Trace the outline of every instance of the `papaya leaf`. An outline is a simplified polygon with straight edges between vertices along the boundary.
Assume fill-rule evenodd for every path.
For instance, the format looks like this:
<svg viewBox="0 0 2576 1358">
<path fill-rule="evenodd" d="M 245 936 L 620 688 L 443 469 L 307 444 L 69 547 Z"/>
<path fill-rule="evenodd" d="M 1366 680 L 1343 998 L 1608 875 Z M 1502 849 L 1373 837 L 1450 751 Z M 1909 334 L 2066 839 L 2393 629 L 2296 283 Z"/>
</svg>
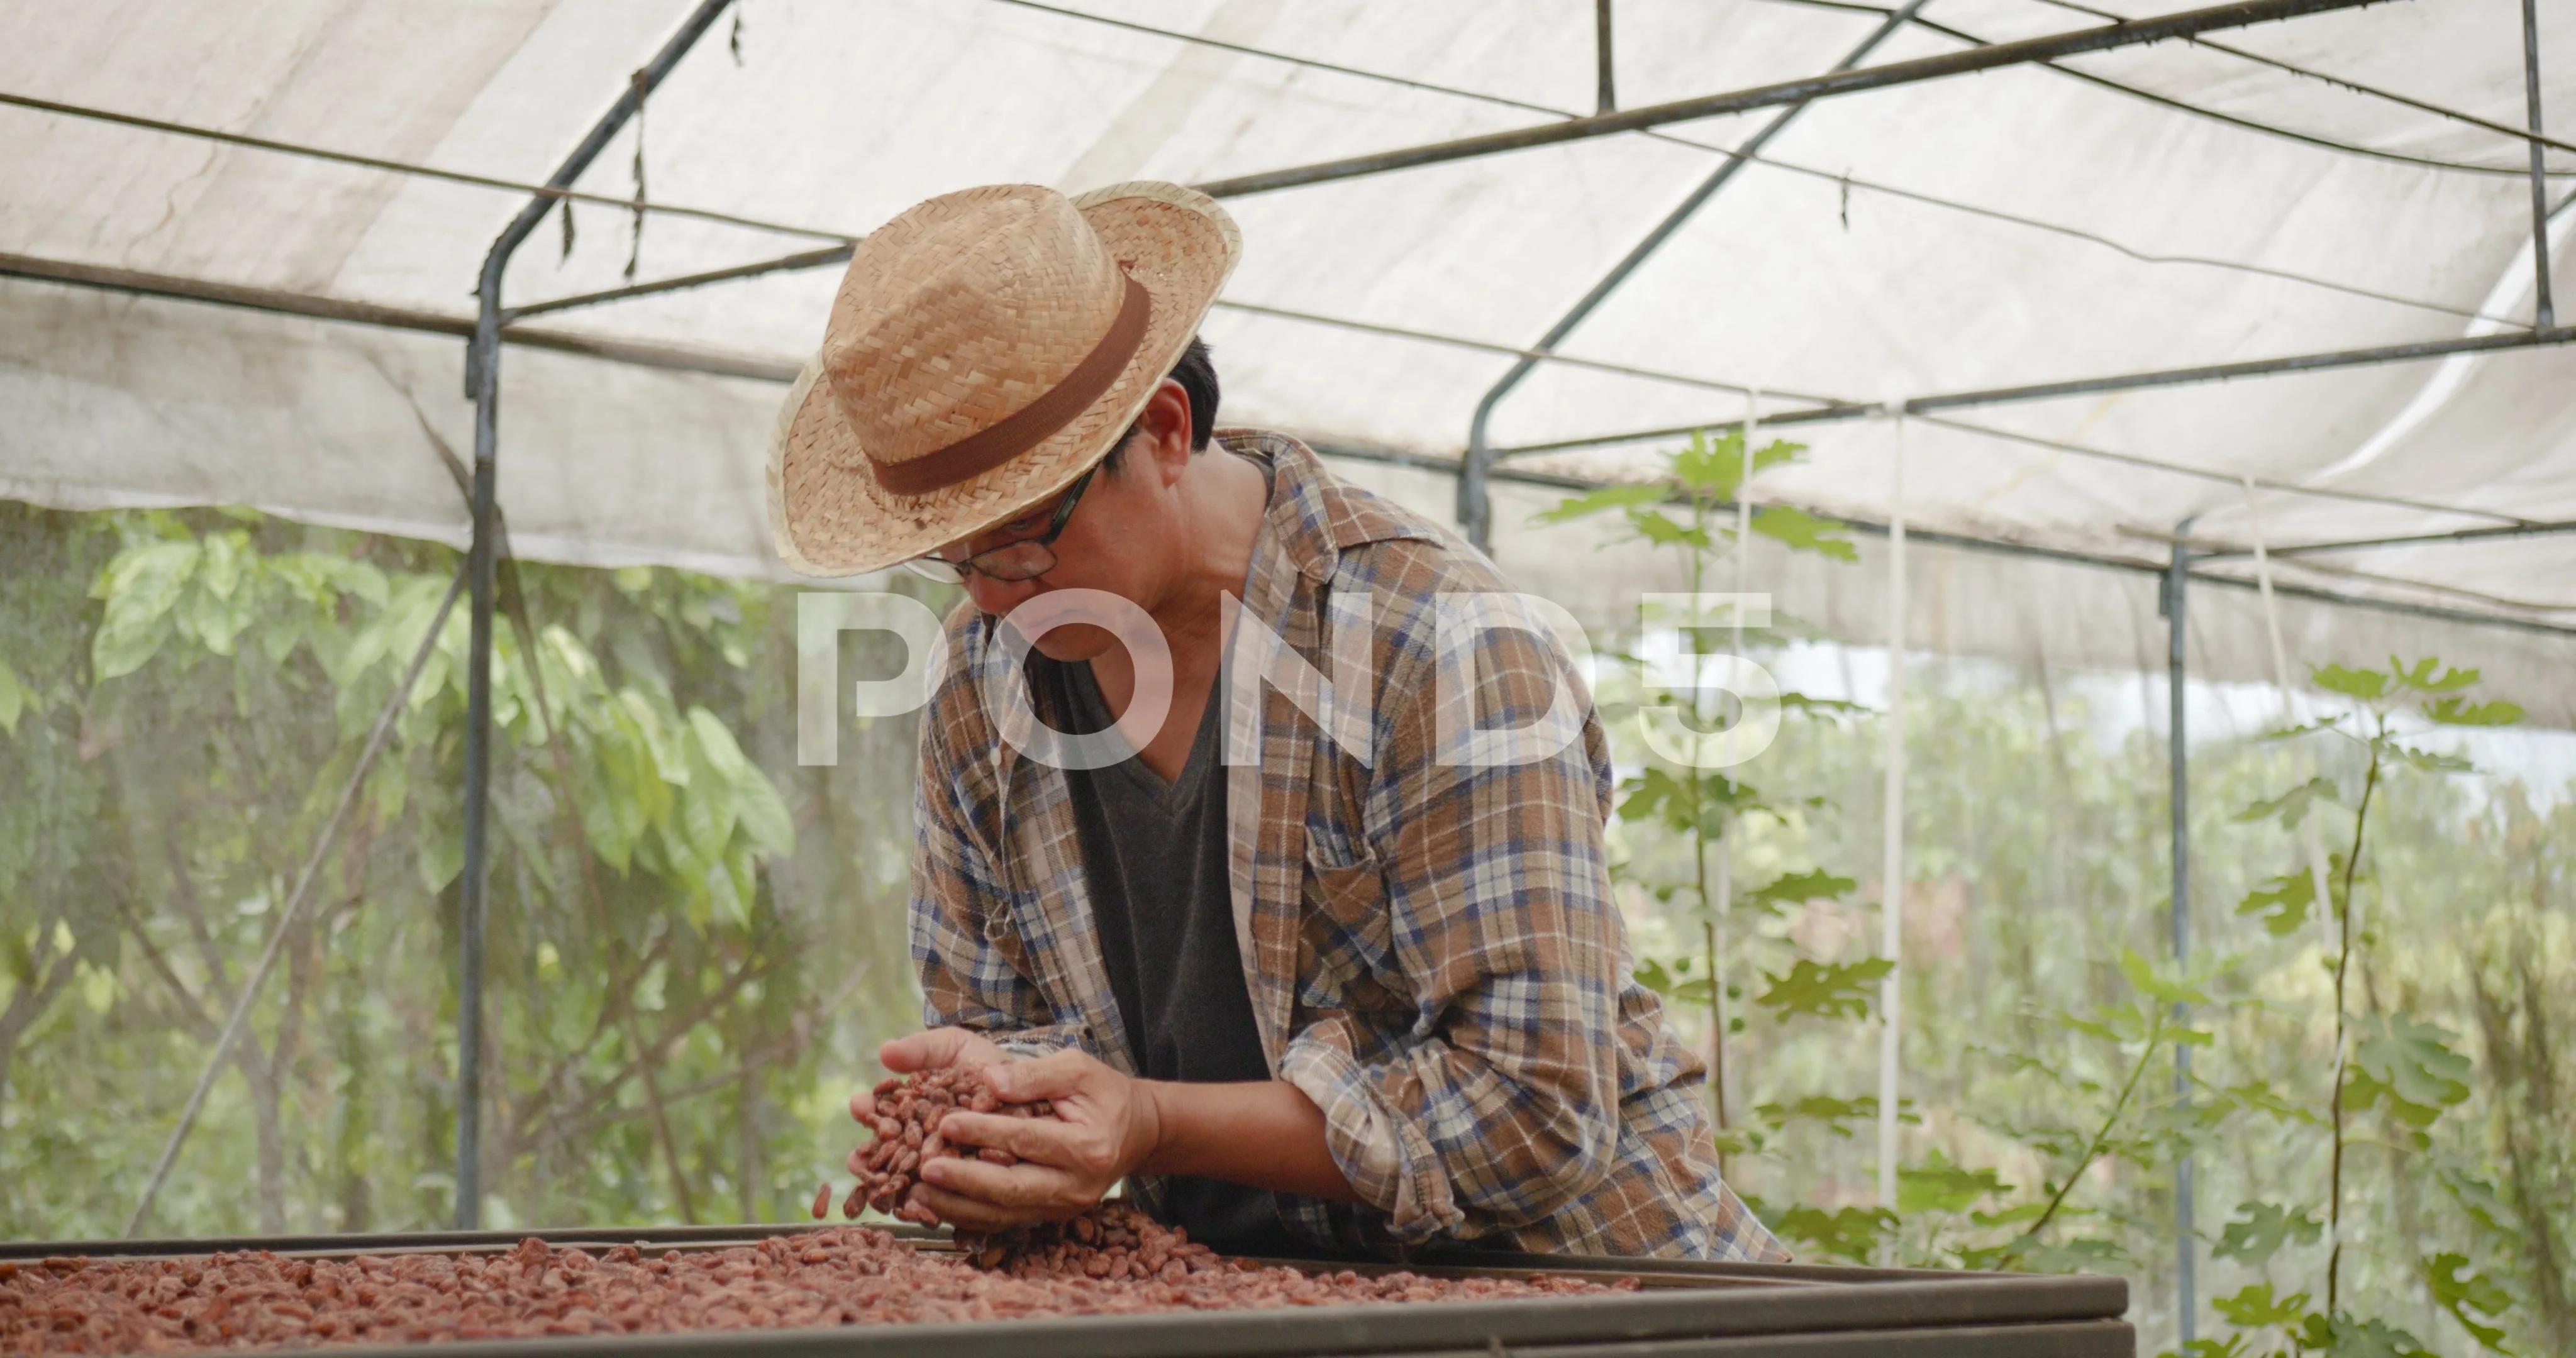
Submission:
<svg viewBox="0 0 2576 1358">
<path fill-rule="evenodd" d="M 2286 1297 L 2276 1297 L 2271 1283 L 2265 1282 L 2251 1285 L 2230 1296 L 2212 1299 L 2213 1309 L 2231 1324 L 2244 1328 L 2254 1328 L 2273 1325 L 2286 1326 L 2307 1316 L 2310 1297 L 2306 1292 L 2294 1293 Z"/>
<path fill-rule="evenodd" d="M 2428 719 L 2441 725 L 2483 727 L 2514 725 L 2524 720 L 2526 713 L 2522 707 L 2508 701 L 2498 700 L 2467 706 L 2463 698 L 2452 696 L 2423 704 L 2421 710 Z"/>
<path fill-rule="evenodd" d="M 1818 1122 L 1839 1138 L 1850 1139 L 1854 1134 L 1850 1124 L 1858 1122 L 1874 1123 L 1878 1114 L 1878 1102 L 1875 1097 L 1866 1095 L 1845 1100 L 1823 1095 L 1807 1095 L 1785 1103 L 1766 1103 L 1756 1107 L 1755 1114 L 1774 1125 L 1784 1127 L 1800 1121 Z M 1912 1111 L 1911 1100 L 1900 1099 L 1898 1120 L 1902 1123 L 1919 1125 L 1921 1117 Z"/>
<path fill-rule="evenodd" d="M 2123 946 L 2117 959 L 2117 965 L 2131 985 L 2142 995 L 2168 1005 L 2177 1004 L 2197 1006 L 2211 1004 L 2211 998 L 2202 990 L 2186 983 L 2158 975 L 2153 965 L 2131 949 Z"/>
<path fill-rule="evenodd" d="M 2315 901 L 2314 880 L 2312 872 L 2303 868 L 2264 880 L 2236 905 L 2236 913 L 2257 918 L 2274 938 L 2290 937 L 2306 926 Z M 2338 909 L 2342 906 L 2342 854 L 2329 855 L 2328 889 Z"/>
<path fill-rule="evenodd" d="M 2325 1122 L 2315 1112 L 2285 1098 L 2267 1084 L 2257 1081 L 2249 1081 L 2215 1090 L 2217 1097 L 2210 1102 L 2231 1111 L 2240 1110 L 2258 1111 L 2279 1119 L 2311 1126 L 2322 1126 Z"/>
<path fill-rule="evenodd" d="M 1837 898 L 1853 890 L 1856 885 L 1854 879 L 1838 876 L 1820 868 L 1802 873 L 1785 873 L 1739 898 L 1744 905 L 1777 911 L 1781 907 L 1821 898 Z"/>
<path fill-rule="evenodd" d="M 2238 1259 L 2251 1268 L 2259 1269 L 2288 1243 L 2313 1244 L 2322 1238 L 2323 1222 L 2305 1210 L 2258 1201 L 2238 1205 L 2239 1218 L 2228 1223 L 2212 1253 L 2213 1257 Z"/>
<path fill-rule="evenodd" d="M 1837 521 L 1816 516 L 1792 506 L 1776 505 L 1762 508 L 1752 515 L 1753 532 L 1780 542 L 1794 550 L 1811 552 L 1848 563 L 1858 561 L 1857 545 L 1847 536 L 1848 528 Z"/>
<path fill-rule="evenodd" d="M 2423 657 L 2410 665 L 2391 655 L 2391 676 L 2407 688 L 2426 693 L 2453 693 L 2472 687 L 2480 681 L 2481 675 L 2477 669 L 2443 668 L 2437 657 Z M 2442 668 L 2442 672 L 2436 677 L 2436 668 Z"/>
<path fill-rule="evenodd" d="M 1679 523 L 1658 510 L 1631 508 L 1627 513 L 1629 525 L 1638 536 L 1653 545 L 1686 547 L 1696 551 L 1713 550 L 1714 540 L 1706 529 Z"/>
<path fill-rule="evenodd" d="M 2420 1023 L 2401 1015 L 2367 1017 L 2359 1025 L 2363 1034 L 2353 1053 L 2356 1064 L 2395 1099 L 2419 1108 L 2446 1109 L 2465 1101 L 2472 1091 L 2467 1079 L 2475 1072 L 2471 1060 L 2450 1048 L 2456 1037 L 2439 1026 Z"/>
<path fill-rule="evenodd" d="M 1868 1263 L 1882 1240 L 1895 1229 L 1899 1218 L 1885 1208 L 1848 1206 L 1829 1211 L 1799 1204 L 1778 1212 L 1773 1223 L 1784 1234 L 1812 1245 L 1826 1255 L 1858 1263 Z"/>
<path fill-rule="evenodd" d="M 2465 1255 L 2445 1251 L 2420 1260 L 2421 1275 L 2437 1301 L 2481 1346 L 2509 1356 L 2513 1351 L 2504 1344 L 2505 1331 L 2472 1316 L 2500 1318 L 2512 1308 L 2513 1298 L 2503 1287 L 2482 1273 L 2470 1272 L 2465 1278 L 2459 1275 L 2470 1263 Z"/>
<path fill-rule="evenodd" d="M 1928 1164 L 1899 1170 L 1898 1211 L 1904 1217 L 1923 1212 L 1956 1213 L 1968 1209 L 1987 1196 L 2012 1192 L 2012 1185 L 2004 1183 L 1993 1168 L 1970 1170 L 1956 1165 L 1937 1149 Z"/>
<path fill-rule="evenodd" d="M 2311 667 L 2311 679 L 2319 687 L 2331 692 L 2368 701 L 2377 700 L 2387 695 L 2395 682 L 2390 675 L 2374 670 L 2354 670 L 2335 664 Z"/>
<path fill-rule="evenodd" d="M 2376 1319 L 2360 1320 L 2340 1311 L 2331 1318 L 2310 1312 L 2294 1336 L 2301 1348 L 2322 1353 L 2327 1358 L 2437 1358 L 2409 1332 Z"/>
<path fill-rule="evenodd" d="M 1783 1021 L 1800 1014 L 1826 1018 L 1859 1018 L 1868 1014 L 1876 999 L 1875 986 L 1895 968 L 1891 959 L 1877 958 L 1846 964 L 1822 964 L 1809 959 L 1798 959 L 1786 975 L 1765 974 L 1770 986 L 1754 999 L 1756 1004 L 1776 1011 L 1776 1017 Z"/>
<path fill-rule="evenodd" d="M 2432 773 L 2466 773 L 2475 771 L 2475 765 L 2464 757 L 2446 752 L 2419 749 L 2393 740 L 2374 742 L 2397 760 L 2420 771 Z"/>
<path fill-rule="evenodd" d="M 1563 523 L 1606 511 L 1656 503 L 1670 497 L 1670 487 L 1656 483 L 1634 483 L 1601 487 L 1584 495 L 1567 498 L 1551 509 L 1533 516 L 1531 523 L 1544 525 Z"/>
<path fill-rule="evenodd" d="M 2335 784 L 2322 777 L 2315 777 L 2274 797 L 2256 802 L 2248 806 L 2234 817 L 2239 824 L 2277 818 L 2285 829 L 2297 829 L 2314 803 L 2337 804 Z"/>
<path fill-rule="evenodd" d="M 2200 1337 L 2189 1341 L 2177 1350 L 2167 1350 L 2158 1358 L 2253 1358 L 2246 1337 L 2239 1333 L 2220 1337 Z"/>
<path fill-rule="evenodd" d="M 2318 731 L 2336 729 L 2342 721 L 2342 716 L 2329 716 L 2310 722 L 2264 731 L 2255 738 L 2259 741 L 2278 741 L 2291 739 Z"/>
<path fill-rule="evenodd" d="M 1847 700 L 1815 697 L 1801 692 L 1789 691 L 1782 693 L 1777 700 L 1782 710 L 1833 715 L 1872 715 L 1876 710 L 1862 704 Z"/>
</svg>

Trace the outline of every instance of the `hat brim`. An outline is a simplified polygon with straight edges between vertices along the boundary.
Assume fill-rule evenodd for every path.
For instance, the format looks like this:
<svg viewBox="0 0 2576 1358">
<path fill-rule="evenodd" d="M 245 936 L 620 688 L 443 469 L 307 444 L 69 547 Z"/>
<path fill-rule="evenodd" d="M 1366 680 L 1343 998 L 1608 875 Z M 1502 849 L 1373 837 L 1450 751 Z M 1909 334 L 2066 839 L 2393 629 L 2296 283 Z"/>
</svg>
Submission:
<svg viewBox="0 0 2576 1358">
<path fill-rule="evenodd" d="M 1174 183 L 1138 182 L 1110 186 L 1072 199 L 1109 252 L 1152 297 L 1152 315 L 1136 353 L 1106 393 L 1067 425 L 1025 453 L 974 477 L 921 495 L 902 495 L 880 486 L 858 437 L 822 378 L 820 358 L 808 362 L 782 407 L 767 464 L 768 503 L 775 547 L 790 569 L 814 577 L 840 577 L 880 570 L 960 540 L 1060 492 L 1106 456 L 1183 354 L 1241 255 L 1240 233 L 1215 200 Z"/>
</svg>

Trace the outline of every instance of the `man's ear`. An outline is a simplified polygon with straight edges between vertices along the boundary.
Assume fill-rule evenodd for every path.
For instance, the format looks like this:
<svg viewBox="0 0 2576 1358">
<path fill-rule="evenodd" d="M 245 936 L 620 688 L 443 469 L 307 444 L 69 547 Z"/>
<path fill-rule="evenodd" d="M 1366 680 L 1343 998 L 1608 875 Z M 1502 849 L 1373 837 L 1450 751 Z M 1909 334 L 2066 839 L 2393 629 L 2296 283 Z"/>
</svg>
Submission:
<svg viewBox="0 0 2576 1358">
<path fill-rule="evenodd" d="M 1148 400 L 1136 423 L 1147 437 L 1152 463 L 1162 483 L 1167 486 L 1176 483 L 1186 471 L 1191 458 L 1192 411 L 1188 394 L 1179 382 L 1166 378 Z"/>
</svg>

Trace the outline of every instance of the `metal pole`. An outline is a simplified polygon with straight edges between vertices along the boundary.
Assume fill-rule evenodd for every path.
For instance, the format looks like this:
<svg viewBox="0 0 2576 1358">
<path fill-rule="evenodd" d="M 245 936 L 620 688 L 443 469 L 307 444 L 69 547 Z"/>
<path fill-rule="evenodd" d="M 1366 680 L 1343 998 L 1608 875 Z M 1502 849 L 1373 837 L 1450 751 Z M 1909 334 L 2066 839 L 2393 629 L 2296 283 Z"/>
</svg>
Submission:
<svg viewBox="0 0 2576 1358">
<path fill-rule="evenodd" d="M 1597 113 L 1606 114 L 1616 110 L 1613 29 L 1613 0 L 1596 0 L 1596 57 L 1598 72 Z"/>
<path fill-rule="evenodd" d="M 645 68 L 635 74 L 608 111 L 493 243 L 478 276 L 476 326 L 468 349 L 467 387 L 476 404 L 472 502 L 473 535 L 468 558 L 470 614 L 461 901 L 457 1114 L 456 1226 L 463 1231 L 478 1228 L 480 1197 L 480 1126 L 483 1044 L 483 957 L 487 902 L 491 703 L 490 682 L 496 536 L 497 372 L 503 316 L 503 278 L 511 256 L 572 185 L 731 1 L 704 0 Z"/>
<path fill-rule="evenodd" d="M 1907 637 L 1907 536 L 1905 513 L 1906 416 L 1897 410 L 1893 422 L 1894 449 L 1888 532 L 1889 555 L 1888 694 L 1883 825 L 1882 956 L 1895 964 L 1881 981 L 1881 1021 L 1877 1119 L 1879 1205 L 1892 1213 L 1897 1208 L 1901 1053 L 1902 913 L 1904 894 L 1904 786 L 1906 774 L 1905 660 Z"/>
<path fill-rule="evenodd" d="M 1220 198 L 1349 179 L 1391 171 L 1652 128 L 1682 122 L 2017 65 L 2052 62 L 2073 55 L 2117 49 L 2322 12 L 2354 8 L 2377 0 L 2243 0 L 2215 7 L 2100 25 L 2067 33 L 1952 52 L 1860 70 L 1839 70 L 1818 76 L 1553 123 L 1208 182 L 1193 187 Z"/>
<path fill-rule="evenodd" d="M 2187 707 L 2187 652 L 2186 607 L 2190 553 L 2179 540 L 2172 547 L 2171 561 L 2164 583 L 2164 612 L 2168 622 L 2169 768 L 2171 824 L 2171 930 L 2173 954 L 2178 965 L 2187 963 L 2189 948 L 2188 878 L 2189 852 L 2186 721 Z M 2176 1175 L 2177 1324 L 2180 1344 L 2190 1344 L 2196 1331 L 2196 1241 L 2193 1218 L 2195 1176 L 2193 1159 L 2187 1152 L 2177 1160 Z M 2190 1047 L 2176 1043 L 2174 1086 L 2178 1100 L 2188 1098 L 2190 1078 Z M 2194 518 L 2184 518 L 2175 529 L 2176 538 L 2187 537 Z M 2177 1026 L 2185 1019 L 2184 1006 L 2177 1002 L 2172 1008 Z"/>
<path fill-rule="evenodd" d="M 2544 330 L 2520 331 L 2338 351 L 1919 397 L 1901 403 L 1908 414 L 1922 415 L 1939 410 L 2184 385 L 2227 380 L 2439 358 L 2457 354 L 2515 350 L 2576 342 L 2576 326 L 2558 326 Z M 1493 449 L 1495 457 L 1676 437 L 1703 430 L 1716 433 L 1737 427 L 1733 418 L 1723 418 L 1697 423 Z M 1773 426 L 1841 421 L 1877 415 L 1883 407 L 1860 403 L 1842 403 L 1815 408 L 1775 412 L 1765 422 Z"/>
<path fill-rule="evenodd" d="M 1553 350 L 1708 201 L 1728 183 L 1746 161 L 1803 112 L 1809 101 L 1801 101 L 1781 111 L 1715 169 L 1539 339 L 1535 350 Z M 1487 475 L 1493 456 L 1486 437 L 1492 411 L 1537 366 L 1537 357 L 1520 358 L 1479 401 L 1471 418 L 1468 446 L 1459 471 L 1456 516 L 1468 539 L 1479 548 L 1491 549 L 1490 500 Z M 1903 25 L 1929 0 L 1911 0 L 1899 11 L 1889 16 L 1833 69 L 1837 72 L 1848 71 Z"/>
<path fill-rule="evenodd" d="M 2522 0 L 2528 121 L 2532 139 L 2528 142 L 2533 216 L 2536 296 L 2534 331 L 2546 330 L 2554 326 L 2546 180 L 2541 134 L 2543 127 L 2536 12 L 2536 0 Z"/>
</svg>

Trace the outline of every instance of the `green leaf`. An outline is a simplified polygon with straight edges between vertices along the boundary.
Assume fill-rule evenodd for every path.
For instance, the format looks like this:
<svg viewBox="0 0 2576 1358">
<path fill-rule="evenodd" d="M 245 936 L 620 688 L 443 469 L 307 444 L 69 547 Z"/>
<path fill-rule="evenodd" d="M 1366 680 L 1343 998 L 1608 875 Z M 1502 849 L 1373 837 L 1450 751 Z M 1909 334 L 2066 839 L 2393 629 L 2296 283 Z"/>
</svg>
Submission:
<svg viewBox="0 0 2576 1358">
<path fill-rule="evenodd" d="M 2249 1081 L 2217 1090 L 2213 1102 L 2232 1108 L 2258 1111 L 2280 1119 L 2310 1126 L 2324 1126 L 2324 1120 L 2311 1110 L 2282 1096 L 2268 1085 L 2259 1081 Z"/>
<path fill-rule="evenodd" d="M 2348 1313 L 2338 1313 L 2331 1318 L 2313 1313 L 2306 1316 L 2295 1337 L 2301 1348 L 2321 1352 L 2327 1358 L 2436 1358 L 2411 1333 L 2378 1320 L 2357 1320 Z"/>
<path fill-rule="evenodd" d="M 1723 836 L 1727 812 L 1751 802 L 1751 790 L 1726 777 L 1704 774 L 1676 777 L 1662 768 L 1650 768 L 1621 786 L 1629 794 L 1618 804 L 1617 814 L 1622 821 L 1659 823 L 1681 836 L 1695 834 L 1712 841 Z"/>
<path fill-rule="evenodd" d="M 1970 1221 L 1976 1226 L 1986 1228 L 2028 1224 L 2048 1215 L 2048 1205 L 2043 1202 L 2028 1202 L 1991 1213 L 1983 1212 L 1970 1212 Z"/>
<path fill-rule="evenodd" d="M 1783 1021 L 1801 1014 L 1822 1017 L 1860 1018 L 1868 1014 L 1876 1000 L 1876 984 L 1893 971 L 1895 963 L 1891 959 L 1875 958 L 1848 964 L 1824 964 L 1800 958 L 1786 975 L 1765 974 L 1769 987 L 1754 999 L 1756 1004 L 1776 1011 L 1776 1017 Z"/>
<path fill-rule="evenodd" d="M 1847 535 L 1848 527 L 1840 522 L 1815 516 L 1794 506 L 1765 506 L 1752 516 L 1752 528 L 1754 532 L 1781 542 L 1794 550 L 1807 551 L 1845 562 L 1857 562 L 1857 547 Z"/>
<path fill-rule="evenodd" d="M 2374 740 L 2372 744 L 2382 749 L 2395 759 L 2417 770 L 2430 773 L 2466 773 L 2475 771 L 2475 765 L 2464 757 L 2447 752 L 2424 750 L 2405 745 L 2395 740 Z"/>
<path fill-rule="evenodd" d="M 2209 1337 L 2196 1338 L 2184 1344 L 2180 1350 L 2166 1350 L 2158 1358 L 2252 1358 L 2248 1342 L 2242 1334 L 2230 1334 L 2223 1338 Z"/>
<path fill-rule="evenodd" d="M 2394 681 L 2390 675 L 2374 670 L 2354 670 L 2335 664 L 2311 667 L 2311 679 L 2319 687 L 2331 692 L 2368 701 L 2377 700 L 2389 692 Z"/>
<path fill-rule="evenodd" d="M 1744 895 L 1740 901 L 1748 906 L 1775 910 L 1783 906 L 1801 904 L 1809 900 L 1838 898 L 1856 888 L 1854 879 L 1838 876 L 1821 868 L 1802 873 L 1786 873 Z"/>
<path fill-rule="evenodd" d="M 2212 1002 L 2206 993 L 2185 983 L 2160 976 L 2152 965 L 2133 950 L 2123 946 L 2116 960 L 2118 967 L 2134 989 L 2144 996 L 2166 1005 L 2206 1006 Z"/>
<path fill-rule="evenodd" d="M 2512 725 L 2524 720 L 2526 713 L 2522 707 L 2509 701 L 2497 700 L 2469 706 L 2460 697 L 2447 697 L 2423 704 L 2421 710 L 2429 720 L 2443 725 L 2485 727 Z"/>
<path fill-rule="evenodd" d="M 2474 1063 L 2448 1046 L 2457 1038 L 2442 1027 L 2417 1022 L 2401 1015 L 2367 1017 L 2360 1024 L 2363 1035 L 2354 1050 L 2354 1062 L 2394 1099 L 2425 1109 L 2442 1109 L 2458 1105 L 2470 1096 L 2469 1078 L 2474 1072 Z"/>
<path fill-rule="evenodd" d="M 2306 925 L 2315 900 L 2314 877 L 2310 870 L 2303 868 L 2265 880 L 2235 906 L 2237 914 L 2257 917 L 2272 936 L 2278 938 L 2293 936 Z M 2330 855 L 2328 889 L 2338 910 L 2343 904 L 2342 854 Z"/>
<path fill-rule="evenodd" d="M 4 660 L 0 660 L 0 730 L 14 737 L 19 720 L 26 711 L 41 709 L 40 698 L 24 684 Z"/>
<path fill-rule="evenodd" d="M 1651 504 L 1667 499 L 1672 493 L 1669 487 L 1659 483 L 1638 483 L 1606 486 L 1582 495 L 1565 499 L 1553 508 L 1533 516 L 1531 523 L 1545 525 L 1563 523 L 1609 510 Z"/>
<path fill-rule="evenodd" d="M 2398 682 L 2411 689 L 2426 693 L 2453 693 L 2472 687 L 2480 681 L 2480 670 L 2449 668 L 2436 677 L 2434 672 L 2442 664 L 2436 657 L 2424 657 L 2410 665 L 2391 655 L 2391 674 Z"/>
<path fill-rule="evenodd" d="M 106 601 L 103 619 L 91 646 L 94 678 L 104 680 L 130 674 L 149 662 L 168 638 L 172 630 L 166 621 L 184 594 L 184 588 L 202 553 L 194 541 L 163 541 L 120 553 L 107 567 L 94 594 Z"/>
<path fill-rule="evenodd" d="M 2322 1238 L 2323 1222 L 2304 1210 L 2257 1201 L 2238 1205 L 2239 1218 L 2226 1225 L 2218 1243 L 2212 1250 L 2213 1257 L 2238 1259 L 2251 1268 L 2259 1269 L 2287 1243 L 2313 1244 Z"/>
<path fill-rule="evenodd" d="M 2113 1241 L 2093 1238 L 2078 1238 L 2032 1248 L 2017 1255 L 2018 1262 L 2027 1271 L 2057 1273 L 2083 1271 L 2096 1265 L 2124 1263 L 2128 1258 L 2126 1251 Z"/>
<path fill-rule="evenodd" d="M 1784 1127 L 1800 1121 L 1818 1122 L 1839 1138 L 1849 1139 L 1854 1136 L 1852 1123 L 1874 1123 L 1878 1115 L 1878 1102 L 1873 1095 L 1842 1099 L 1821 1095 L 1807 1095 L 1785 1103 L 1766 1103 L 1756 1107 L 1755 1114 L 1776 1126 Z M 1910 1110 L 1910 1101 L 1900 1100 L 1899 1121 L 1919 1125 L 1921 1118 Z"/>
<path fill-rule="evenodd" d="M 1884 1238 L 1897 1227 L 1898 1217 L 1884 1208 L 1843 1207 L 1830 1212 L 1800 1204 L 1777 1213 L 1773 1224 L 1785 1236 L 1811 1244 L 1826 1255 L 1858 1263 L 1868 1263 Z"/>
<path fill-rule="evenodd" d="M 2306 1315 L 2310 1296 L 2303 1291 L 2284 1298 L 2276 1298 L 2272 1284 L 2264 1282 L 2247 1286 L 2232 1296 L 2213 1298 L 2211 1303 L 2214 1310 L 2231 1324 L 2244 1328 L 2278 1325 L 2286 1326 Z"/>
<path fill-rule="evenodd" d="M 2471 1312 L 2486 1318 L 2500 1318 L 2512 1308 L 2513 1298 L 2500 1285 L 2482 1273 L 2473 1272 L 2464 1277 L 2458 1275 L 2471 1262 L 2462 1253 L 2442 1252 L 2420 1260 L 2421 1273 L 2437 1302 L 2480 1344 L 2501 1354 L 2513 1353 L 2504 1343 L 2504 1330 L 2471 1317 Z"/>
<path fill-rule="evenodd" d="M 1995 1169 L 1985 1168 L 1970 1170 L 1953 1164 L 1937 1149 L 1927 1164 L 1899 1169 L 1898 1210 L 1903 1217 L 1923 1212 L 1956 1213 L 1968 1209 L 1987 1196 L 2012 1192 L 2013 1186 L 2003 1182 Z"/>
<path fill-rule="evenodd" d="M 1706 529 L 1678 523 L 1658 510 L 1633 508 L 1626 512 L 1629 524 L 1637 535 L 1653 545 L 1686 547 L 1699 551 L 1711 550 L 1715 544 Z"/>
<path fill-rule="evenodd" d="M 2253 803 L 2237 814 L 2235 820 L 2242 823 L 2278 818 L 2285 829 L 2295 829 L 2301 824 L 2312 805 L 2318 802 L 2338 805 L 2334 783 L 2322 777 L 2315 777 L 2274 797 Z"/>
</svg>

